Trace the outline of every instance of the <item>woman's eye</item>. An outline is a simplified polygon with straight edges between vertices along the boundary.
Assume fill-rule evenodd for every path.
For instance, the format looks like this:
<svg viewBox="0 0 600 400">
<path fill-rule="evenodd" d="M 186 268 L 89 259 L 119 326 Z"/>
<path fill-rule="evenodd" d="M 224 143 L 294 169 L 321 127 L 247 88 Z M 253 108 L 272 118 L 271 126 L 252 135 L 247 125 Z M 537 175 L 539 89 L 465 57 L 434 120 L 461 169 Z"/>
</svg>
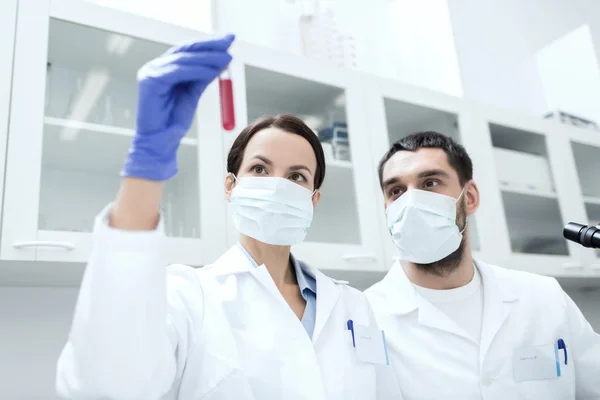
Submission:
<svg viewBox="0 0 600 400">
<path fill-rule="evenodd" d="M 252 168 L 252 172 L 256 173 L 257 174 L 263 174 L 265 172 L 265 168 L 263 166 L 257 165 Z"/>
<path fill-rule="evenodd" d="M 304 176 L 302 174 L 298 173 L 292 173 L 294 174 L 290 175 L 289 179 L 295 182 L 302 182 L 306 180 Z"/>
</svg>

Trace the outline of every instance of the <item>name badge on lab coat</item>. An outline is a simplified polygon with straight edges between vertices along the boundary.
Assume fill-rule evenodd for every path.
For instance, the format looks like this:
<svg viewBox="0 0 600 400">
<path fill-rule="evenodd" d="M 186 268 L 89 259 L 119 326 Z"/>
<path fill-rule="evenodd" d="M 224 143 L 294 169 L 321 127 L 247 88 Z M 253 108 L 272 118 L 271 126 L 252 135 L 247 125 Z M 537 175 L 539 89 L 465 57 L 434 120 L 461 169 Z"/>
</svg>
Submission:
<svg viewBox="0 0 600 400">
<path fill-rule="evenodd" d="M 554 379 L 560 376 L 560 360 L 558 354 L 558 344 L 549 344 L 538 346 L 530 346 L 514 349 L 513 354 L 513 371 L 514 381 L 519 382 L 537 380 Z"/>
<path fill-rule="evenodd" d="M 352 320 L 348 320 L 348 330 L 351 331 L 353 343 L 358 361 L 363 362 L 382 365 L 389 365 L 389 360 L 385 338 L 385 332 L 375 327 L 368 327 L 357 324 L 354 324 Z"/>
</svg>

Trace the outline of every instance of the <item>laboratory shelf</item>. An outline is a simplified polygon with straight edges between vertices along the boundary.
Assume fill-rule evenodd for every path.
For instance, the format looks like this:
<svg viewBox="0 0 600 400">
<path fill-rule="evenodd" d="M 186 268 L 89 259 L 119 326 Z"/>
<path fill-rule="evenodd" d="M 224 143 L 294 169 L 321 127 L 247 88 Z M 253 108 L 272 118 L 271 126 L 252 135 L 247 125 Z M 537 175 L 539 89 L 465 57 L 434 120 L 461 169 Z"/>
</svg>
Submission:
<svg viewBox="0 0 600 400">
<path fill-rule="evenodd" d="M 530 189 L 525 188 L 504 186 L 501 182 L 500 187 L 502 192 L 515 194 L 520 195 L 539 197 L 545 199 L 552 199 L 556 200 L 557 196 L 555 192 L 540 190 L 534 188 Z"/>
<path fill-rule="evenodd" d="M 461 142 L 460 133 L 458 127 L 458 117 L 456 114 L 424 106 L 412 104 L 394 99 L 384 98 L 384 104 L 388 134 L 390 145 L 412 133 L 423 131 L 436 131 L 450 136 L 459 143 Z"/>
<path fill-rule="evenodd" d="M 131 138 L 135 135 L 135 130 L 121 127 L 86 122 L 46 116 L 44 119 L 44 123 L 46 126 L 53 127 L 53 130 L 57 128 L 62 128 L 60 135 L 61 139 L 65 141 L 73 140 L 76 138 L 80 131 L 91 132 L 95 132 L 100 134 L 117 135 L 123 136 Z M 184 137 L 180 142 L 182 146 L 196 146 L 198 142 L 195 138 Z"/>
<path fill-rule="evenodd" d="M 600 207 L 600 197 L 586 196 L 584 196 L 584 202 L 587 204 L 592 205 L 596 205 Z M 600 216 L 600 213 L 599 214 Z"/>
<path fill-rule="evenodd" d="M 121 169 L 131 143 L 134 131 L 124 128 L 72 121 L 57 118 L 45 117 L 44 122 L 44 128 L 42 162 L 44 167 L 51 167 L 70 170 L 86 170 L 103 171 L 107 173 L 118 174 Z M 180 165 L 184 166 L 197 165 L 197 140 L 190 138 L 184 138 L 184 145 L 179 149 L 178 158 Z"/>
<path fill-rule="evenodd" d="M 507 221 L 512 250 L 515 253 L 569 255 L 568 249 L 565 240 L 562 236 L 563 221 L 562 220 L 558 201 L 556 197 L 538 196 L 533 194 L 502 190 L 502 195 Z"/>
</svg>

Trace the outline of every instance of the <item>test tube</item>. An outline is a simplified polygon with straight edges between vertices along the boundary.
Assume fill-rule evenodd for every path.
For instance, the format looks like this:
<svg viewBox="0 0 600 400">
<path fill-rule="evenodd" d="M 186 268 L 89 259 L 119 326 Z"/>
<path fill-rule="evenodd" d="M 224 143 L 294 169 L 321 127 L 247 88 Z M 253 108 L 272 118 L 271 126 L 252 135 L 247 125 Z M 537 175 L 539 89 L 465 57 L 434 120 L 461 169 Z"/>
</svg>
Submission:
<svg viewBox="0 0 600 400">
<path fill-rule="evenodd" d="M 229 70 L 228 69 L 223 72 L 219 78 L 220 105 L 221 109 L 222 127 L 229 132 L 235 128 L 235 118 L 233 94 L 232 82 Z"/>
</svg>

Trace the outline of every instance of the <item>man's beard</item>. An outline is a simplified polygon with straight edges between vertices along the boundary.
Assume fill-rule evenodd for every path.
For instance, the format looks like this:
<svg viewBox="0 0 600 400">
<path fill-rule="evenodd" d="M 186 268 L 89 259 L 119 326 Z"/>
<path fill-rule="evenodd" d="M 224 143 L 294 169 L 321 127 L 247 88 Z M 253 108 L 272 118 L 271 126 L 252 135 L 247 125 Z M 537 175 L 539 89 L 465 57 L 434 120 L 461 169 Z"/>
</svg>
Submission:
<svg viewBox="0 0 600 400">
<path fill-rule="evenodd" d="M 426 264 L 414 264 L 418 269 L 424 272 L 441 277 L 446 277 L 451 275 L 458 267 L 462 261 L 465 249 L 465 245 L 467 236 L 466 231 L 467 218 L 466 211 L 466 205 L 463 197 L 459 207 L 456 223 L 460 230 L 464 229 L 462 238 L 459 246 L 455 251 L 444 258 L 438 261 Z"/>
</svg>

